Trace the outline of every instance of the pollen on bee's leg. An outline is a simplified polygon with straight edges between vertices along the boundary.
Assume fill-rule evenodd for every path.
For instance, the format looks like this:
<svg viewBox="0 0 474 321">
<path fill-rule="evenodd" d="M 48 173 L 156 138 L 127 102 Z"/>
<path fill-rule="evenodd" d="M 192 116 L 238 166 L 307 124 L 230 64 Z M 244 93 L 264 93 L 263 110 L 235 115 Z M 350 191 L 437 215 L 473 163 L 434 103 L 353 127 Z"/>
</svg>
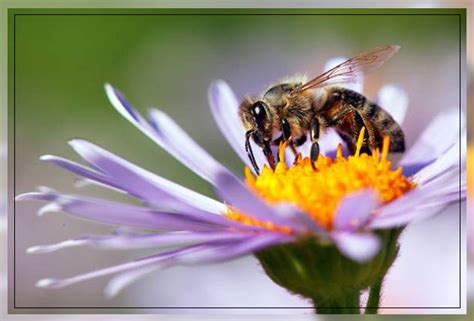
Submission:
<svg viewBox="0 0 474 321">
<path fill-rule="evenodd" d="M 354 156 L 359 156 L 363 143 L 365 135 L 365 127 L 362 127 L 359 134 L 357 142 L 356 149 Z"/>
</svg>

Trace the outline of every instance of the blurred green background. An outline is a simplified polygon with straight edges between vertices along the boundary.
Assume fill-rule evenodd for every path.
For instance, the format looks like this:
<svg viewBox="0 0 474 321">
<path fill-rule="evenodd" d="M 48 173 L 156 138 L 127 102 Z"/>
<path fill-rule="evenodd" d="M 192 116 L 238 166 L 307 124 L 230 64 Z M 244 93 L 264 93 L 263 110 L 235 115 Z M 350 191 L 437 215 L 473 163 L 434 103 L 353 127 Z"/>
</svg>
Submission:
<svg viewBox="0 0 474 321">
<path fill-rule="evenodd" d="M 247 93 L 258 94 L 268 84 L 289 74 L 302 73 L 313 75 L 321 71 L 323 62 L 333 55 L 349 56 L 382 44 L 392 43 L 403 45 L 400 53 L 374 76 L 382 78 L 386 74 L 390 81 L 402 83 L 401 78 L 413 77 L 416 70 L 406 68 L 404 63 L 418 56 L 426 57 L 419 69 L 432 67 L 431 61 L 455 50 L 457 45 L 458 16 L 290 16 L 158 16 L 17 16 L 16 47 L 16 121 L 18 150 L 23 150 L 23 143 L 29 152 L 45 153 L 42 144 L 47 139 L 55 147 L 51 152 L 62 152 L 67 138 L 80 137 L 90 139 L 151 169 L 161 170 L 166 167 L 166 175 L 179 180 L 183 179 L 201 189 L 206 186 L 190 180 L 190 174 L 163 151 L 158 149 L 110 108 L 103 91 L 103 83 L 109 82 L 121 89 L 132 103 L 144 113 L 149 106 L 155 106 L 167 112 L 220 160 L 240 171 L 242 166 L 219 134 L 208 111 L 206 89 L 213 79 L 222 78 L 229 82 L 240 98 Z M 410 75 L 397 75 L 392 72 L 400 68 Z M 24 161 L 23 155 L 19 153 L 16 161 Z"/>
<path fill-rule="evenodd" d="M 66 192 L 85 193 L 121 199 L 125 198 L 97 188 L 88 188 L 82 191 L 73 188 L 74 176 L 39 161 L 38 157 L 44 154 L 53 154 L 79 160 L 67 144 L 68 139 L 78 137 L 87 139 L 143 167 L 205 194 L 213 195 L 209 186 L 149 140 L 112 109 L 105 96 L 103 86 L 106 81 L 118 87 L 141 113 L 152 105 L 166 111 L 211 154 L 238 173 L 242 173 L 243 165 L 217 129 L 208 107 L 206 90 L 213 79 L 224 79 L 232 86 L 239 98 L 248 93 L 258 94 L 269 84 L 285 76 L 297 73 L 317 74 L 328 59 L 335 56 L 350 56 L 383 44 L 397 44 L 403 47 L 395 57 L 375 74 L 368 77 L 364 93 L 372 99 L 384 83 L 398 83 L 406 89 L 410 98 L 410 109 L 404 126 L 409 146 L 438 111 L 458 106 L 458 48 L 459 33 L 458 16 L 448 15 L 131 15 L 17 15 L 15 21 L 16 104 L 15 108 L 16 158 L 16 193 L 30 191 L 41 184 Z M 155 288 L 149 283 L 139 283 L 130 291 L 113 300 L 104 299 L 101 292 L 106 280 L 92 281 L 65 289 L 47 292 L 33 287 L 36 280 L 46 277 L 65 277 L 130 259 L 146 252 L 104 253 L 87 249 L 76 249 L 38 256 L 26 255 L 24 250 L 31 245 L 51 243 L 84 234 L 104 233 L 111 229 L 57 215 L 39 219 L 34 214 L 38 204 L 19 203 L 16 210 L 17 288 L 17 305 L 25 306 L 230 305 L 307 306 L 306 302 L 289 295 L 265 278 L 252 258 L 243 259 L 214 270 L 206 267 L 194 268 L 194 273 L 203 273 L 197 285 L 204 295 L 185 296 L 186 284 L 192 281 L 189 269 L 167 271 L 154 279 L 161 288 Z M 444 226 L 434 238 L 431 228 L 417 231 L 419 246 L 427 243 L 446 247 L 453 257 L 421 277 L 420 295 L 433 291 L 428 280 L 436 275 L 439 284 L 446 287 L 442 295 L 425 301 L 402 296 L 408 282 L 400 285 L 400 291 L 386 294 L 386 304 L 439 305 L 457 305 L 456 276 L 448 274 L 456 270 L 457 239 L 446 226 L 456 226 L 455 207 L 449 224 L 444 219 L 434 223 Z M 215 284 L 203 271 L 229 276 Z M 428 251 L 421 259 L 428 265 L 437 253 Z M 223 296 L 224 291 L 234 293 L 233 297 Z M 236 278 L 231 276 L 248 268 Z M 407 247 L 414 246 L 415 237 Z"/>
</svg>

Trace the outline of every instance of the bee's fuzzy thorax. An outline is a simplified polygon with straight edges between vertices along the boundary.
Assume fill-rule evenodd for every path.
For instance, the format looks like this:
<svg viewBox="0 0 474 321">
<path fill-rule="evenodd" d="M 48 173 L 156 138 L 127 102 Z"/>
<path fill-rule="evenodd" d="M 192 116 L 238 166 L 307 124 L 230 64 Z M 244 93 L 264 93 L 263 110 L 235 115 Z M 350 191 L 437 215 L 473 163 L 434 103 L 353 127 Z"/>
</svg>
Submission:
<svg viewBox="0 0 474 321">
<path fill-rule="evenodd" d="M 282 78 L 275 82 L 270 83 L 262 92 L 261 95 L 262 96 L 269 90 L 275 86 L 281 84 L 286 84 L 284 83 L 293 84 L 301 84 L 305 83 L 308 79 L 307 75 L 305 74 L 297 74 L 290 76 L 286 76 Z"/>
</svg>

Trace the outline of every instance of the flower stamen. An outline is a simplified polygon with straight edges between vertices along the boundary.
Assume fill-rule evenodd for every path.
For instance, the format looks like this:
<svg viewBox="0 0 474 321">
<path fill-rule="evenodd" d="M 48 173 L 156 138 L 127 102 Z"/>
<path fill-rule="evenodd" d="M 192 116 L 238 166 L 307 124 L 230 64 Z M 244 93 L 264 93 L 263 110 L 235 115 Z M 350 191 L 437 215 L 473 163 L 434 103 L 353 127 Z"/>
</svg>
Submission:
<svg viewBox="0 0 474 321">
<path fill-rule="evenodd" d="M 285 164 L 286 167 L 285 158 L 286 145 L 286 141 L 282 141 L 279 146 L 278 153 L 279 159 L 279 163 Z"/>
<path fill-rule="evenodd" d="M 337 147 L 336 156 L 336 158 L 340 158 L 344 155 L 342 155 L 342 151 L 343 147 L 341 143 L 339 143 Z"/>
<path fill-rule="evenodd" d="M 389 152 L 390 138 L 389 136 L 384 136 L 383 141 L 382 152 L 381 159 L 382 161 L 387 159 L 388 153 Z"/>
<path fill-rule="evenodd" d="M 362 146 L 364 140 L 365 132 L 365 127 L 362 127 L 359 134 L 357 142 L 356 149 L 354 156 L 359 156 Z"/>
<path fill-rule="evenodd" d="M 366 128 L 362 128 L 358 137 L 355 154 L 344 158 L 342 151 L 342 145 L 338 145 L 335 159 L 321 155 L 314 164 L 316 169 L 312 168 L 310 158 L 297 155 L 293 165 L 288 167 L 285 162 L 286 143 L 282 142 L 278 149 L 279 161 L 274 171 L 265 165 L 259 176 L 254 176 L 248 167 L 245 168 L 246 183 L 252 190 L 269 203 L 289 202 L 300 208 L 320 225 L 328 229 L 333 228 L 333 221 L 339 204 L 342 199 L 352 193 L 369 188 L 374 190 L 382 204 L 389 203 L 415 187 L 415 183 L 403 175 L 401 168 L 393 169 L 388 157 L 390 142 L 390 136 L 383 137 L 382 151 L 375 149 L 371 155 L 361 153 Z M 292 231 L 287 227 L 279 227 L 267 222 L 262 222 L 231 209 L 226 217 L 248 224 L 276 230 L 284 229 L 286 233 Z"/>
</svg>

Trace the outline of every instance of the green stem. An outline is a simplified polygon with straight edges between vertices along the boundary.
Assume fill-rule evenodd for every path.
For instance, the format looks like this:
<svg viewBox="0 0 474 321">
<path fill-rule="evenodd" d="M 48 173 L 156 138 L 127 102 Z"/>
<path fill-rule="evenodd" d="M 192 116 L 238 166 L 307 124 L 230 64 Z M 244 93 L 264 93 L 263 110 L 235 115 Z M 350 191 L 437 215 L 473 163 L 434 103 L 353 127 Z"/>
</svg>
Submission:
<svg viewBox="0 0 474 321">
<path fill-rule="evenodd" d="M 369 297 L 367 303 L 365 311 L 365 314 L 377 314 L 380 302 L 381 292 L 384 276 L 381 276 L 370 288 Z"/>
<path fill-rule="evenodd" d="M 384 261 L 384 265 L 382 269 L 382 273 L 378 279 L 371 285 L 368 299 L 365 311 L 365 314 L 377 314 L 379 307 L 383 282 L 386 274 L 396 257 L 398 252 L 398 247 L 397 243 L 400 235 L 404 228 L 400 228 L 396 229 L 391 229 L 389 237 L 387 241 L 386 250 Z"/>
<path fill-rule="evenodd" d="M 350 291 L 341 296 L 335 297 L 331 297 L 313 298 L 313 303 L 315 307 L 315 312 L 318 314 L 360 314 L 360 291 Z"/>
</svg>

